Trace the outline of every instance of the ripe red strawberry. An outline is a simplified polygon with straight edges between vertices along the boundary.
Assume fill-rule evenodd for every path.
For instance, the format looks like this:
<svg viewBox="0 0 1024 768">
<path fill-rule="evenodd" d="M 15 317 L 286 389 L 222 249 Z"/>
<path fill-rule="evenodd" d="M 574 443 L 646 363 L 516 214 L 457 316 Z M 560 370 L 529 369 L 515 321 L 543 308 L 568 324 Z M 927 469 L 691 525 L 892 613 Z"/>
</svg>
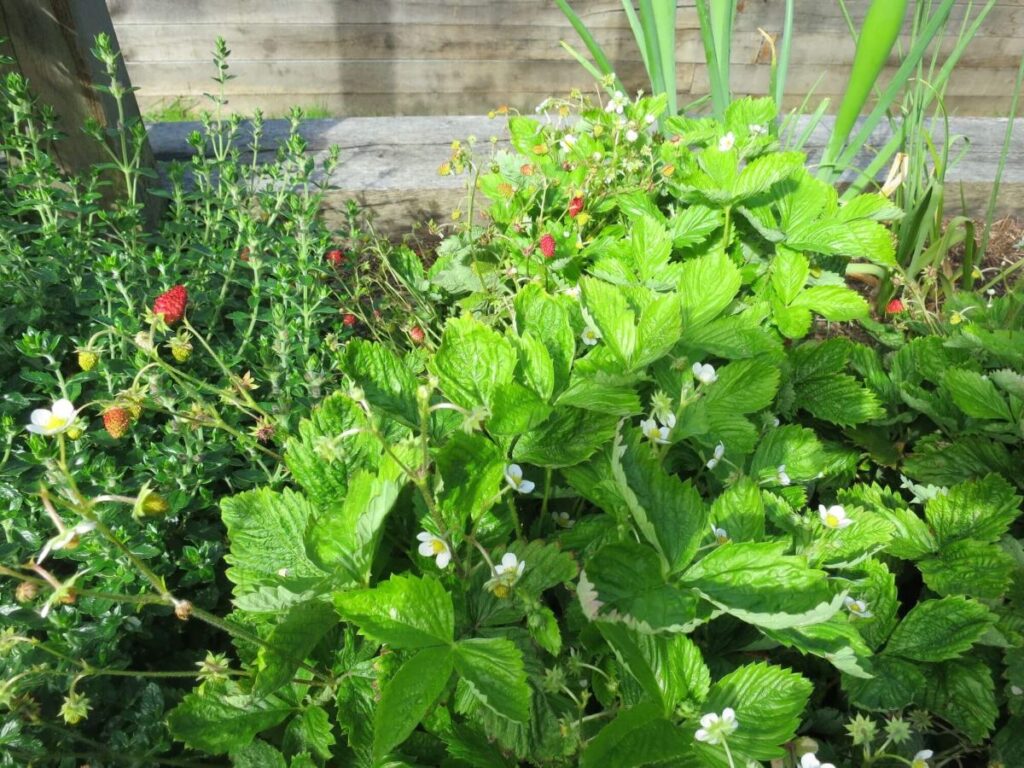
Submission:
<svg viewBox="0 0 1024 768">
<path fill-rule="evenodd" d="M 550 234 L 544 234 L 539 241 L 539 247 L 544 256 L 549 259 L 555 255 L 556 245 L 554 237 Z"/>
<path fill-rule="evenodd" d="M 339 249 L 332 249 L 327 252 L 325 256 L 326 260 L 335 268 L 340 268 L 345 259 L 344 253 Z"/>
<path fill-rule="evenodd" d="M 131 416 L 125 408 L 118 406 L 112 406 L 103 412 L 102 417 L 105 429 L 114 439 L 119 439 L 127 432 L 131 422 Z"/>
<path fill-rule="evenodd" d="M 899 314 L 905 311 L 905 306 L 900 298 L 895 298 L 888 302 L 886 309 L 887 314 Z"/>
<path fill-rule="evenodd" d="M 425 338 L 425 334 L 422 328 L 418 325 L 412 327 L 409 331 L 409 335 L 412 341 L 416 344 L 422 344 Z"/>
<path fill-rule="evenodd" d="M 181 285 L 176 285 L 156 298 L 153 305 L 153 314 L 162 315 L 165 323 L 172 325 L 180 321 L 184 315 L 188 297 L 186 288 Z"/>
<path fill-rule="evenodd" d="M 350 328 L 355 326 L 358 322 L 357 317 L 351 313 L 347 313 L 343 315 L 342 321 L 345 326 Z"/>
<path fill-rule="evenodd" d="M 581 196 L 576 196 L 571 199 L 568 206 L 568 213 L 571 218 L 575 218 L 584 208 L 584 198 Z"/>
</svg>

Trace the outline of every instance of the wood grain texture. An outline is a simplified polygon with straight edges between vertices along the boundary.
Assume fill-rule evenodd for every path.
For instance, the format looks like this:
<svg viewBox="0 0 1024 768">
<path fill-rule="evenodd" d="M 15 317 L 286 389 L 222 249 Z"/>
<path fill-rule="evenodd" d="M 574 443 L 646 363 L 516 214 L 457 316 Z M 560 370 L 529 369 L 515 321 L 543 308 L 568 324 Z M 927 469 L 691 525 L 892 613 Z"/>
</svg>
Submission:
<svg viewBox="0 0 1024 768">
<path fill-rule="evenodd" d="M 182 96 L 199 102 L 211 85 L 210 51 L 217 35 L 225 36 L 233 52 L 229 95 L 236 110 L 258 108 L 280 115 L 292 104 L 315 105 L 345 115 L 475 114 L 503 103 L 525 112 L 547 96 L 563 95 L 573 88 L 593 89 L 592 80 L 558 44 L 563 40 L 583 49 L 574 31 L 551 0 L 174 0 L 107 0 L 144 110 Z M 1024 53 L 1024 0 L 998 1 L 963 59 L 948 93 L 947 108 L 961 114 L 1005 114 L 1015 69 Z M 790 103 L 799 104 L 809 91 L 835 98 L 843 93 L 855 48 L 837 2 L 828 0 L 798 0 L 789 82 Z M 782 26 L 784 0 L 742 0 L 732 50 L 735 92 L 762 95 L 768 88 L 770 51 L 758 29 L 777 36 Z M 573 0 L 573 6 L 607 51 L 624 83 L 632 90 L 645 86 L 646 78 L 619 0 Z M 694 0 L 678 0 L 677 45 L 682 102 L 708 92 Z M 972 5 L 963 0 L 954 5 L 950 29 L 956 29 Z M 848 0 L 851 16 L 859 24 L 869 0 Z"/>
<path fill-rule="evenodd" d="M 329 181 L 331 188 L 326 197 L 328 222 L 339 224 L 343 221 L 346 201 L 355 198 L 372 214 L 382 231 L 398 235 L 429 219 L 444 221 L 465 201 L 466 177 L 438 176 L 438 167 L 449 157 L 451 140 L 475 135 L 483 142 L 492 135 L 499 137 L 499 146 L 507 145 L 506 122 L 478 116 L 351 118 L 306 121 L 300 128 L 312 155 L 322 161 L 331 145 L 340 146 L 342 162 Z M 950 213 L 959 213 L 959 201 L 962 193 L 971 214 L 983 214 L 996 173 L 1007 123 L 1006 119 L 953 118 L 950 131 L 971 141 L 971 151 L 947 175 Z M 1007 164 L 999 207 L 1000 214 L 1024 215 L 1024 139 L 1015 140 Z M 194 152 L 184 140 L 197 123 L 168 123 L 151 126 L 150 140 L 160 161 L 184 160 Z M 262 156 L 270 158 L 274 146 L 288 134 L 286 121 L 267 121 Z M 813 132 L 807 147 L 812 163 L 819 155 L 829 135 L 828 121 Z M 877 130 L 866 144 L 864 159 L 889 136 L 887 127 Z M 1015 135 L 1024 137 L 1024 118 L 1015 124 Z"/>
</svg>

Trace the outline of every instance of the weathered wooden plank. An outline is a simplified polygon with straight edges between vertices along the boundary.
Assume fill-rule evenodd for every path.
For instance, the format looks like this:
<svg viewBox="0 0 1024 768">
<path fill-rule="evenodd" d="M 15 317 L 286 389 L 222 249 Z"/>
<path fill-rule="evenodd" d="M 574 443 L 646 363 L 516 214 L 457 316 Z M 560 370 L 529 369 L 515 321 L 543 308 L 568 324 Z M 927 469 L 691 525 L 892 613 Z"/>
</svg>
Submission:
<svg viewBox="0 0 1024 768">
<path fill-rule="evenodd" d="M 380 59 L 437 60 L 494 59 L 498 60 L 568 58 L 558 42 L 572 32 L 561 26 L 541 26 L 529 24 L 483 25 L 468 35 L 465 25 L 408 23 L 298 25 L 261 23 L 250 24 L 224 24 L 118 25 L 126 58 L 133 62 L 207 61 L 216 36 L 224 36 L 232 51 L 232 61 L 275 59 L 286 60 Z M 597 36 L 611 58 L 640 59 L 631 32 L 627 27 L 601 29 Z M 703 51 L 697 30 L 691 29 L 679 32 L 678 54 L 681 61 L 697 61 Z"/>
<path fill-rule="evenodd" d="M 152 25 L 119 25 L 120 42 L 125 56 L 131 63 L 207 61 L 217 35 L 226 38 L 232 51 L 232 61 L 390 59 L 458 61 L 468 59 L 519 60 L 565 58 L 558 41 L 568 36 L 563 26 L 543 26 L 519 24 L 481 27 L 468 36 L 463 27 L 454 25 L 412 25 L 398 22 L 383 24 L 328 24 L 306 25 L 255 23 L 245 25 L 216 23 Z M 836 28 L 826 31 L 802 33 L 791 53 L 791 67 L 852 62 L 854 43 L 845 29 Z M 982 44 L 969 47 L 960 60 L 962 68 L 1014 69 L 1024 52 L 1024 35 L 1009 37 L 987 37 Z M 597 37 L 613 61 L 640 59 L 631 32 L 626 26 L 601 30 Z M 737 30 L 731 56 L 735 63 L 767 63 L 767 53 L 762 36 L 754 30 Z M 703 63 L 703 48 L 697 29 L 681 29 L 677 35 L 677 59 L 682 62 Z M 954 47 L 955 40 L 947 40 L 940 48 L 945 56 Z M 895 53 L 889 63 L 898 63 Z"/>
<path fill-rule="evenodd" d="M 375 0 L 292 0 L 284 4 L 276 0 L 220 0 L 214 3 L 203 0 L 107 0 L 112 16 L 118 24 L 175 24 L 187 19 L 200 23 L 240 24 L 252 22 L 312 25 L 323 24 L 371 24 L 380 23 L 498 25 L 528 22 L 536 26 L 554 25 L 572 31 L 557 7 L 548 0 Z M 829 31 L 846 29 L 838 3 L 802 0 L 798 3 L 797 31 Z M 620 0 L 574 0 L 573 7 L 591 28 L 626 28 Z M 783 0 L 748 0 L 737 15 L 737 28 L 754 30 L 758 26 L 781 26 Z M 998 30 L 1019 29 L 1024 22 L 1024 7 L 1016 0 L 996 4 L 981 35 Z M 697 28 L 694 0 L 680 0 L 678 26 L 682 28 Z M 955 25 L 971 7 L 976 14 L 978 4 L 965 0 L 958 0 L 950 16 Z M 852 0 L 847 3 L 852 18 L 859 23 L 866 12 L 868 0 Z"/>
<path fill-rule="evenodd" d="M 502 137 L 499 143 L 504 146 L 507 131 L 504 121 L 475 116 L 447 117 L 352 118 L 308 121 L 301 127 L 312 154 L 321 160 L 333 143 L 341 148 L 342 163 L 330 180 L 331 188 L 326 201 L 329 211 L 341 212 L 338 221 L 344 216 L 344 201 L 355 198 L 376 215 L 380 226 L 387 232 L 402 232 L 429 219 L 446 220 L 464 198 L 466 178 L 438 176 L 437 167 L 448 158 L 450 141 L 475 135 L 483 140 L 493 134 Z M 952 168 L 947 177 L 950 211 L 958 211 L 961 188 L 971 213 L 980 214 L 986 206 L 999 159 L 1006 127 L 1005 119 L 952 118 L 951 132 L 970 138 L 972 147 L 965 160 Z M 999 210 L 1001 214 L 1024 214 L 1024 118 L 1016 122 L 1017 137 L 1008 160 Z M 184 138 L 197 124 L 181 123 L 152 126 L 151 139 L 158 156 L 164 161 L 188 157 L 192 152 Z M 270 148 L 287 134 L 287 125 L 281 121 L 270 121 L 264 135 L 265 157 L 271 157 Z M 828 138 L 829 125 L 827 121 L 812 133 L 808 148 L 812 157 L 817 157 Z M 884 144 L 888 129 L 880 128 L 866 144 L 867 149 Z"/>
<path fill-rule="evenodd" d="M 225 92 L 229 95 L 243 93 L 287 94 L 295 92 L 351 95 L 393 93 L 397 99 L 407 94 L 430 94 L 453 93 L 474 94 L 489 93 L 495 101 L 504 102 L 503 93 L 513 92 L 526 83 L 546 89 L 549 95 L 563 95 L 574 87 L 593 88 L 593 81 L 574 60 L 561 58 L 552 60 L 463 60 L 452 66 L 452 62 L 403 60 L 374 61 L 358 60 L 323 61 L 245 61 L 232 63 L 230 71 L 237 77 L 226 84 Z M 183 62 L 171 66 L 155 62 L 135 62 L 132 67 L 134 82 L 148 95 L 176 95 L 182 93 L 199 93 L 210 90 L 211 66 L 205 62 Z M 620 67 L 620 76 L 627 82 L 641 82 L 647 78 L 639 61 L 630 61 Z M 681 79 L 686 81 L 694 65 L 683 63 L 677 68 Z"/>
<path fill-rule="evenodd" d="M 209 87 L 209 53 L 214 37 L 225 35 L 234 51 L 233 70 L 239 77 L 228 86 L 236 109 L 258 107 L 281 114 L 290 103 L 324 106 L 338 113 L 402 114 L 482 111 L 500 103 L 527 110 L 547 95 L 562 95 L 573 87 L 592 88 L 592 82 L 557 44 L 563 38 L 578 45 L 575 33 L 551 0 L 292 0 L 286 4 L 277 0 L 107 0 L 127 45 L 131 74 L 143 88 L 143 103 L 200 94 Z M 950 89 L 948 108 L 989 114 L 1004 111 L 1017 62 L 1024 51 L 1024 0 L 998 2 L 968 50 Z M 844 90 L 854 47 L 838 4 L 819 0 L 798 0 L 789 89 L 795 104 L 816 84 L 818 93 L 835 96 Z M 782 25 L 784 0 L 743 0 L 737 17 L 733 48 L 734 88 L 739 93 L 763 93 L 767 90 L 769 52 L 757 27 L 777 35 Z M 573 0 L 574 6 L 608 51 L 624 82 L 632 90 L 647 83 L 619 0 Z M 683 97 L 705 93 L 707 86 L 693 0 L 679 0 L 677 53 Z M 979 3 L 957 0 L 949 26 L 954 33 L 965 13 L 977 14 Z M 869 0 L 848 0 L 851 16 L 859 24 Z M 941 48 L 948 52 L 954 43 L 948 39 Z"/>
<path fill-rule="evenodd" d="M 246 115 L 259 108 L 269 116 L 284 117 L 293 106 L 313 108 L 331 115 L 372 116 L 382 117 L 400 115 L 400 108 L 410 115 L 481 114 L 503 105 L 525 113 L 532 113 L 534 107 L 550 95 L 549 91 L 515 92 L 505 92 L 503 100 L 498 100 L 490 94 L 416 94 L 403 96 L 399 102 L 393 94 L 374 94 L 358 95 L 293 93 L 266 96 L 259 94 L 236 94 L 230 98 L 229 110 Z M 996 98 L 985 96 L 956 95 L 947 99 L 946 106 L 953 114 L 968 115 L 1005 114 L 1008 98 Z M 153 112 L 167 106 L 172 99 L 167 96 L 147 96 L 139 94 L 139 103 L 144 112 Z M 842 97 L 842 92 L 829 92 L 819 88 L 814 95 L 814 104 L 827 97 L 834 106 Z M 800 94 L 792 93 L 785 101 L 786 110 L 799 108 L 803 99 Z M 200 97 L 188 101 L 198 110 L 204 107 L 205 101 Z M 683 103 L 697 96 L 688 92 L 682 94 Z"/>
<path fill-rule="evenodd" d="M 508 23 L 515 19 L 541 25 L 568 25 L 557 6 L 548 0 L 403 0 L 256 0 L 219 0 L 215 3 L 204 0 L 106 0 L 112 16 L 122 23 L 170 24 L 189 18 L 196 21 L 241 24 L 258 19 L 265 23 L 306 24 L 340 23 L 349 24 L 368 24 L 388 22 L 458 24 L 471 26 Z M 588 25 L 594 28 L 622 26 L 623 20 L 621 0 L 576 0 L 573 5 Z M 679 24 L 693 28 L 698 25 L 693 0 L 680 3 Z"/>
</svg>

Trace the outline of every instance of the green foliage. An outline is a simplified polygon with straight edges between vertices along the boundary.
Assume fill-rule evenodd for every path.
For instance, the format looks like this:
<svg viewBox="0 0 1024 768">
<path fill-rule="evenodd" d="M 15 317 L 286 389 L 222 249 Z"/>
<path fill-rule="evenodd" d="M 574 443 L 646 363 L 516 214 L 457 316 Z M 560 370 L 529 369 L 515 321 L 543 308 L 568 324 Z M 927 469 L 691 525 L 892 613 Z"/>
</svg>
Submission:
<svg viewBox="0 0 1024 768">
<path fill-rule="evenodd" d="M 0 737 L 35 755 L 43 742 L 24 726 L 26 681 L 61 694 L 43 706 L 102 735 L 89 709 L 112 710 L 98 679 L 142 676 L 168 668 L 97 667 L 107 637 L 139 612 L 228 633 L 229 644 L 181 632 L 213 650 L 195 669 L 200 683 L 189 693 L 153 685 L 147 718 L 159 733 L 146 736 L 147 760 L 169 750 L 219 756 L 250 766 L 423 765 L 791 765 L 809 736 L 835 764 L 912 762 L 913 745 L 968 759 L 1021 707 L 1002 688 L 1024 684 L 1019 491 L 1022 394 L 1015 297 L 942 336 L 903 338 L 888 351 L 833 333 L 836 324 L 868 320 L 869 306 L 844 280 L 845 270 L 893 266 L 892 205 L 876 194 L 841 200 L 767 130 L 776 110 L 771 100 L 740 100 L 718 121 L 674 116 L 653 132 L 666 100 L 617 97 L 610 110 L 581 101 L 576 123 L 511 120 L 512 145 L 481 165 L 458 144 L 450 167 L 470 169 L 490 201 L 487 224 L 473 218 L 447 236 L 429 270 L 409 251 L 380 244 L 378 290 L 417 322 L 418 335 L 317 336 L 323 295 L 304 283 L 319 224 L 288 230 L 303 258 L 288 276 L 314 297 L 287 321 L 288 299 L 245 315 L 226 282 L 224 307 L 196 318 L 256 354 L 251 370 L 268 371 L 265 391 L 225 371 L 251 360 L 228 341 L 213 374 L 228 381 L 201 391 L 234 413 L 206 412 L 226 457 L 216 494 L 220 517 L 187 535 L 208 542 L 206 572 L 179 576 L 169 561 L 177 529 L 154 519 L 149 474 L 118 463 L 145 450 L 105 457 L 96 435 L 11 437 L 0 467 L 0 488 L 16 515 L 3 542 L 4 574 L 47 589 L 40 614 L 3 603 L 1 704 L 13 712 Z M 19 352 L 43 363 L 21 380 L 85 402 L 99 377 L 64 378 L 55 353 L 63 342 L 47 331 L 21 337 Z M 138 350 L 131 376 L 147 365 L 156 377 L 141 400 L 178 413 L 166 389 L 188 381 L 161 356 Z M 262 346 L 255 327 L 310 341 L 303 351 Z M 269 365 L 283 352 L 298 361 L 299 379 Z M 217 323 L 222 310 L 246 331 L 238 341 Z M 1015 738 L 1002 727 L 991 751 L 1013 753 Z M 281 434 L 247 433 L 271 417 Z M 885 737 L 864 713 L 886 714 Z M 204 593 L 223 575 L 233 592 Z M 176 499 L 175 514 L 202 512 Z"/>
</svg>

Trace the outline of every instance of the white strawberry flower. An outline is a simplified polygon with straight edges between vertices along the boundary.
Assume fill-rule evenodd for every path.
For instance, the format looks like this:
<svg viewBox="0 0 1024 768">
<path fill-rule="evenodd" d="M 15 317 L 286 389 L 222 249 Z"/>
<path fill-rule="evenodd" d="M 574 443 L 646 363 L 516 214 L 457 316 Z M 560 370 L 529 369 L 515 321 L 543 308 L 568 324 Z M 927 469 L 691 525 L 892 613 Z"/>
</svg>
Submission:
<svg viewBox="0 0 1024 768">
<path fill-rule="evenodd" d="M 865 601 L 857 599 L 848 596 L 844 598 L 844 605 L 852 616 L 859 618 L 871 618 L 873 615 Z"/>
<path fill-rule="evenodd" d="M 659 425 L 655 418 L 652 418 L 641 421 L 640 426 L 645 437 L 654 443 L 659 445 L 670 444 L 669 435 L 670 431 L 669 427 Z"/>
<path fill-rule="evenodd" d="M 735 717 L 735 711 L 731 708 L 725 708 L 721 714 L 709 713 L 702 716 L 700 720 L 701 727 L 695 733 L 696 740 L 713 745 L 719 744 L 726 740 L 737 728 L 739 724 Z"/>
<path fill-rule="evenodd" d="M 911 764 L 911 768 L 929 768 L 929 764 L 928 761 L 934 754 L 932 750 L 924 749 L 926 750 L 921 750 L 914 755 Z"/>
<path fill-rule="evenodd" d="M 494 572 L 495 576 L 514 576 L 513 583 L 519 579 L 522 575 L 526 565 L 525 561 L 519 561 L 516 555 L 510 551 L 504 554 L 500 563 L 494 566 Z"/>
<path fill-rule="evenodd" d="M 708 364 L 704 364 L 700 362 L 695 362 L 691 369 L 694 376 L 700 383 L 707 385 L 717 381 L 717 374 L 713 365 Z"/>
<path fill-rule="evenodd" d="M 605 111 L 609 113 L 613 113 L 622 114 L 625 108 L 629 103 L 629 99 L 620 91 L 616 91 L 608 102 L 605 107 Z"/>
<path fill-rule="evenodd" d="M 768 133 L 768 129 L 764 125 L 758 124 L 752 124 L 748 126 L 748 130 L 752 135 L 757 136 L 763 136 Z"/>
<path fill-rule="evenodd" d="M 719 442 L 715 447 L 712 458 L 707 461 L 706 466 L 709 470 L 714 469 L 719 463 L 723 457 L 725 452 L 725 447 L 723 443 Z"/>
<path fill-rule="evenodd" d="M 594 325 L 588 325 L 583 331 L 581 335 L 581 339 L 584 344 L 588 346 L 593 346 L 597 345 L 601 338 L 600 332 Z"/>
<path fill-rule="evenodd" d="M 806 753 L 801 757 L 800 764 L 800 768 L 835 768 L 834 764 L 830 763 L 821 763 L 815 753 Z"/>
<path fill-rule="evenodd" d="M 577 143 L 577 138 L 573 134 L 569 133 L 564 136 L 560 141 L 559 144 L 562 150 L 566 152 L 570 151 Z"/>
<path fill-rule="evenodd" d="M 527 494 L 532 492 L 535 487 L 535 482 L 525 479 L 522 468 L 517 464 L 511 464 L 505 467 L 504 477 L 506 481 L 512 489 L 520 493 Z"/>
<path fill-rule="evenodd" d="M 492 578 L 485 583 L 485 588 L 500 598 L 507 598 L 511 593 L 512 589 L 519 580 L 524 572 L 526 565 L 525 561 L 520 561 L 514 553 L 506 552 L 498 564 L 493 566 Z"/>
<path fill-rule="evenodd" d="M 777 478 L 780 485 L 785 486 L 789 486 L 791 483 L 791 479 L 786 472 L 785 465 L 778 465 L 777 472 Z"/>
<path fill-rule="evenodd" d="M 639 138 L 639 134 L 634 128 L 629 128 L 625 134 L 626 141 L 630 143 L 634 143 Z"/>
<path fill-rule="evenodd" d="M 53 403 L 50 409 L 35 409 L 30 416 L 30 423 L 25 427 L 28 431 L 38 434 L 48 436 L 62 433 L 71 427 L 77 415 L 75 407 L 71 401 L 65 398 L 61 398 Z"/>
<path fill-rule="evenodd" d="M 727 132 L 719 141 L 718 146 L 719 152 L 726 152 L 732 150 L 735 145 L 735 135 L 731 132 Z"/>
<path fill-rule="evenodd" d="M 648 125 L 652 125 L 656 120 L 655 115 L 649 113 L 644 115 L 644 122 Z"/>
<path fill-rule="evenodd" d="M 839 505 L 833 505 L 827 508 L 823 505 L 819 505 L 819 515 L 822 522 L 828 529 L 842 529 L 851 525 L 853 521 L 847 515 L 843 506 Z"/>
<path fill-rule="evenodd" d="M 445 569 L 451 561 L 452 557 L 451 551 L 447 543 L 442 539 L 426 531 L 421 531 L 416 537 L 420 542 L 418 547 L 418 551 L 421 556 L 435 558 L 436 565 L 440 569 Z"/>
</svg>

